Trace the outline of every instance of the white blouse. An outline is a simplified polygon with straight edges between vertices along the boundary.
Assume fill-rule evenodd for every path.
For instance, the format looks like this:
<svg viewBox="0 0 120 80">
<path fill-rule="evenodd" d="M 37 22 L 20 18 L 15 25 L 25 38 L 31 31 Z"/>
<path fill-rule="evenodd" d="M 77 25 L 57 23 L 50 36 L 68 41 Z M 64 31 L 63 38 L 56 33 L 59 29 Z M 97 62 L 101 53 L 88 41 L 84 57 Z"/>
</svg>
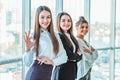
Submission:
<svg viewBox="0 0 120 80">
<path fill-rule="evenodd" d="M 78 80 L 84 76 L 86 75 L 90 68 L 92 68 L 92 66 L 94 62 L 98 57 L 98 53 L 95 49 L 94 53 L 93 51 L 92 54 L 84 52 L 83 50 L 83 46 L 89 49 L 90 49 L 91 46 L 89 46 L 91 45 L 79 38 L 77 38 L 80 48 L 81 51 L 83 55 L 82 57 L 82 61 L 81 59 L 77 64 L 78 68 L 77 75 L 77 79 L 75 80 Z"/>
<path fill-rule="evenodd" d="M 53 50 L 53 47 L 50 34 L 48 31 L 49 30 L 45 30 L 41 29 L 40 34 L 41 32 L 40 37 L 39 42 L 40 40 L 39 44 L 40 48 L 39 46 L 39 55 L 37 56 L 45 56 L 52 60 L 54 64 L 52 65 L 55 66 L 65 63 L 67 60 L 67 56 L 62 44 L 61 40 L 58 33 L 55 33 L 55 35 L 59 43 L 59 51 L 57 55 L 56 56 Z M 23 58 L 23 60 L 26 66 L 30 66 L 36 58 L 35 53 L 34 47 L 32 47 L 30 51 L 24 53 Z M 33 38 L 33 33 L 32 36 Z"/>
</svg>

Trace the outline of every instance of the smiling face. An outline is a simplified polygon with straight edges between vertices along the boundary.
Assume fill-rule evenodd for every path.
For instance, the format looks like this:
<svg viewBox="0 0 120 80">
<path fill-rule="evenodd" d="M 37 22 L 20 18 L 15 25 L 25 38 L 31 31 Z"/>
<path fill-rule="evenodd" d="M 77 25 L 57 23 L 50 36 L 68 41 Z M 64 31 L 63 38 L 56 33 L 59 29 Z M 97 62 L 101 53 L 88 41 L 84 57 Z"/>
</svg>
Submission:
<svg viewBox="0 0 120 80">
<path fill-rule="evenodd" d="M 45 10 L 43 10 L 39 15 L 39 23 L 41 27 L 42 28 L 46 30 L 47 29 L 51 22 L 51 17 L 50 12 L 49 12 Z"/>
<path fill-rule="evenodd" d="M 77 33 L 79 36 L 83 36 L 84 37 L 88 32 L 88 24 L 87 23 L 84 23 L 80 24 L 77 28 Z"/>
<path fill-rule="evenodd" d="M 67 15 L 62 15 L 60 21 L 60 27 L 63 31 L 64 33 L 68 32 L 68 31 L 71 27 L 71 18 Z"/>
</svg>

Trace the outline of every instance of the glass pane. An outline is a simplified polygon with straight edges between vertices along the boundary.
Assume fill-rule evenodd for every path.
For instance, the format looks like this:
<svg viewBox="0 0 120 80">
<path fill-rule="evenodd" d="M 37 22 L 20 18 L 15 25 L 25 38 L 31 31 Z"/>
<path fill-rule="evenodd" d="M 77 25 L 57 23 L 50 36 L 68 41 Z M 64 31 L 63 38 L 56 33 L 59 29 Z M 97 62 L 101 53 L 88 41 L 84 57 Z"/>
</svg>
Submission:
<svg viewBox="0 0 120 80">
<path fill-rule="evenodd" d="M 95 63 L 94 64 L 92 68 L 91 75 L 91 80 L 109 80 L 109 76 L 110 78 L 109 74 L 110 70 L 108 69 L 110 69 L 109 64 L 110 59 L 109 58 L 110 52 L 111 54 L 110 50 L 100 50 L 102 51 L 98 51 L 99 56 Z"/>
<path fill-rule="evenodd" d="M 8 72 L 6 72 L 3 68 L 3 71 L 0 70 L 0 76 L 0 80 L 14 80 L 12 79 L 3 79 L 3 75 L 2 77 L 1 75 L 7 74 L 9 72 L 9 68 L 13 67 L 15 65 L 8 64 L 10 65 L 6 67 L 3 65 L 1 65 L 1 62 L 4 62 L 6 60 L 16 58 L 20 58 L 22 55 L 22 0 L 0 0 L 0 68 L 5 67 L 5 69 L 8 69 Z M 15 70 L 13 72 L 19 71 L 19 72 L 23 71 L 15 67 L 14 68 Z M 13 79 L 16 80 L 21 79 L 21 77 L 17 77 L 19 78 Z"/>
<path fill-rule="evenodd" d="M 74 0 L 76 1 L 72 0 L 63 0 L 63 11 L 68 12 L 70 14 L 73 19 L 73 21 L 74 21 L 78 20 L 80 16 L 84 16 L 84 0 Z M 68 5 L 68 3 L 69 3 L 69 4 Z"/>
<path fill-rule="evenodd" d="M 72 18 L 73 22 L 73 26 L 74 25 L 76 24 L 74 23 L 78 21 L 80 16 L 84 16 L 84 0 L 63 0 L 63 11 L 64 11 L 70 14 Z M 76 35 L 75 31 L 76 31 L 75 27 L 73 28 L 74 30 L 73 30 L 75 35 Z"/>
<path fill-rule="evenodd" d="M 22 62 L 16 62 L 18 63 L 13 63 L 2 65 L 0 67 L 0 80 L 22 80 L 22 73 L 21 75 L 22 71 Z"/>
<path fill-rule="evenodd" d="M 120 9 L 119 11 L 120 7 L 120 0 L 116 0 L 116 44 L 115 42 L 116 46 L 116 47 L 120 47 Z"/>
<path fill-rule="evenodd" d="M 56 5 L 56 0 L 31 0 L 31 26 L 33 27 L 31 27 L 33 31 L 34 25 L 35 14 L 37 7 L 40 7 L 38 6 L 43 5 L 47 6 L 51 9 L 53 20 L 54 22 L 55 18 L 55 12 L 56 8 L 55 3 Z"/>
<path fill-rule="evenodd" d="M 115 52 L 115 80 L 120 80 L 120 49 L 117 49 Z"/>
<path fill-rule="evenodd" d="M 91 0 L 91 6 L 90 10 L 91 8 L 90 19 L 91 17 L 90 24 L 91 22 L 90 27 L 90 40 L 91 44 L 95 46 L 95 48 L 99 48 L 108 47 L 111 45 L 110 41 L 111 33 L 112 35 L 111 30 L 110 20 L 111 16 L 110 17 L 111 13 L 111 0 Z"/>
</svg>

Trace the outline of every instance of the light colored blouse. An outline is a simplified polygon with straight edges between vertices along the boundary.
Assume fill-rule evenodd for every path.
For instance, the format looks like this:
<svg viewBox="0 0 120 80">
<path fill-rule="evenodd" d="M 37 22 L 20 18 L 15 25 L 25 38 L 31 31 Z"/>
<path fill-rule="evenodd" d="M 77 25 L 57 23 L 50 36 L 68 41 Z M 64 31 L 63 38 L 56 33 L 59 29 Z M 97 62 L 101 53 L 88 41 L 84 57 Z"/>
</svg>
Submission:
<svg viewBox="0 0 120 80">
<path fill-rule="evenodd" d="M 53 62 L 53 66 L 55 66 L 65 63 L 67 61 L 67 57 L 66 53 L 64 49 L 61 41 L 58 33 L 55 33 L 55 35 L 59 43 L 59 51 L 57 55 L 56 56 L 53 50 L 53 47 L 50 34 L 48 31 L 49 30 L 45 30 L 41 29 L 40 34 L 41 32 L 40 37 L 39 42 L 40 40 L 39 44 L 40 48 L 39 46 L 39 55 L 37 56 L 45 56 L 52 60 Z M 36 58 L 35 53 L 34 47 L 33 46 L 30 50 L 30 51 L 24 53 L 23 58 L 23 60 L 26 66 L 29 66 L 27 67 L 31 66 L 31 65 Z M 33 38 L 33 33 L 32 36 Z"/>
<path fill-rule="evenodd" d="M 77 38 L 80 48 L 81 51 L 83 55 L 81 60 L 77 63 L 78 68 L 77 73 L 77 79 L 75 80 L 78 80 L 87 74 L 87 73 L 90 69 L 91 67 L 92 69 L 93 64 L 98 57 L 98 52 L 96 50 L 90 54 L 91 53 L 87 53 L 83 51 L 83 46 L 89 49 L 91 47 L 89 43 L 86 42 L 79 38 Z"/>
</svg>

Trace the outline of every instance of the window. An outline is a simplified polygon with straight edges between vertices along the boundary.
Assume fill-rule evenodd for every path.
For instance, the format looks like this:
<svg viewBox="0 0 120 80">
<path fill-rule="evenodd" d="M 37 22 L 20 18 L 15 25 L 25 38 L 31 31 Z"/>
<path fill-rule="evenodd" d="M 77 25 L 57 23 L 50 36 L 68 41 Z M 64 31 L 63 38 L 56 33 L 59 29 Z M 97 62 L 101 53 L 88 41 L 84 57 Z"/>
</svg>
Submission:
<svg viewBox="0 0 120 80">
<path fill-rule="evenodd" d="M 116 47 L 120 47 L 120 9 L 119 11 L 120 7 L 120 1 L 118 0 L 116 0 Z"/>
<path fill-rule="evenodd" d="M 119 68 L 120 64 L 120 10 L 119 11 L 120 7 L 120 0 L 116 0 L 116 41 L 115 46 L 118 47 L 119 47 L 119 49 L 116 49 L 115 54 L 115 80 L 120 80 L 120 72 Z"/>
<path fill-rule="evenodd" d="M 55 14 L 56 6 L 55 7 L 56 1 L 54 0 L 31 0 L 31 27 L 33 31 L 34 25 L 35 14 L 37 7 L 38 7 L 42 5 L 48 6 L 50 9 L 52 14 L 53 20 L 54 22 L 55 18 Z"/>
<path fill-rule="evenodd" d="M 95 63 L 94 64 L 92 68 L 91 76 L 91 80 L 109 80 L 109 76 L 110 78 L 109 74 L 110 70 L 108 69 L 110 68 L 108 62 L 109 64 L 110 59 L 109 58 L 110 53 L 111 55 L 111 50 L 102 50 L 98 51 L 99 56 Z"/>
<path fill-rule="evenodd" d="M 111 47 L 111 41 L 112 29 L 110 21 L 111 19 L 111 1 L 109 0 L 91 0 L 90 17 L 90 42 L 96 49 L 99 48 L 99 49 L 102 48 L 102 50 L 99 50 L 99 57 L 94 65 L 92 69 L 92 80 L 109 80 L 110 78 L 110 67 L 111 69 L 109 62 L 110 61 L 112 60 L 110 58 L 111 54 L 114 54 L 112 50 L 110 49 L 109 48 Z M 108 48 L 108 49 L 106 49 L 104 48 Z M 113 72 L 112 74 L 114 74 Z"/>
<path fill-rule="evenodd" d="M 20 59 L 22 55 L 22 39 L 21 41 L 22 37 L 22 0 L 0 0 L 0 79 L 3 80 L 21 80 L 22 75 L 21 71 L 22 73 L 22 62 L 20 60 L 22 59 Z"/>
<path fill-rule="evenodd" d="M 110 0 L 91 0 L 91 6 L 90 10 L 91 8 L 90 19 L 91 17 L 90 24 L 91 22 L 90 27 L 90 40 L 93 45 L 97 48 L 101 48 L 110 47 L 111 42 L 110 44 L 110 42 L 111 38 L 110 40 L 111 34 L 111 29 L 110 20 L 111 16 L 110 18 L 111 12 L 111 5 Z"/>
<path fill-rule="evenodd" d="M 80 16 L 84 16 L 84 0 L 63 0 L 63 11 L 67 12 L 68 13 L 69 13 L 72 18 L 73 22 L 73 27 L 77 21 L 78 21 Z M 74 33 L 76 36 L 76 32 L 75 34 L 76 30 L 74 26 L 73 29 Z"/>
</svg>

